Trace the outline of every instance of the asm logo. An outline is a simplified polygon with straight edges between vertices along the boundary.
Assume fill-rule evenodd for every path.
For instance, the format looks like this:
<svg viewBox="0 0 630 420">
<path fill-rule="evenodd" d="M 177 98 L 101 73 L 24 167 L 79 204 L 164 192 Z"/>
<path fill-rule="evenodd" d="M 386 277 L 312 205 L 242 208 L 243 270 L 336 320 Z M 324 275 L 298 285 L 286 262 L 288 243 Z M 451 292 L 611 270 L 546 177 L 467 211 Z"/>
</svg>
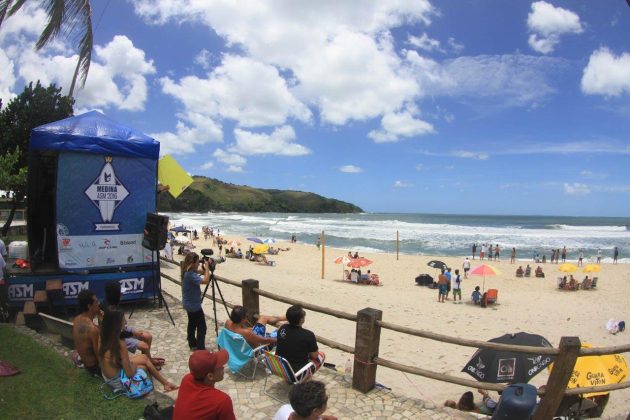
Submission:
<svg viewBox="0 0 630 420">
<path fill-rule="evenodd" d="M 18 284 L 16 285 L 10 285 L 8 288 L 8 295 L 9 299 L 14 300 L 29 300 L 33 298 L 34 294 L 34 289 L 33 284 Z"/>
<path fill-rule="evenodd" d="M 105 182 L 110 182 L 111 180 L 112 174 L 110 173 L 104 173 L 104 178 Z"/>
<path fill-rule="evenodd" d="M 111 246 L 111 241 L 108 239 L 104 239 L 104 245 L 106 248 L 110 248 Z"/>
<path fill-rule="evenodd" d="M 66 248 L 70 247 L 71 243 L 71 239 L 67 238 L 63 238 L 61 241 L 64 248 Z"/>
<path fill-rule="evenodd" d="M 63 284 L 63 288 L 64 294 L 66 298 L 73 298 L 77 297 L 79 293 L 83 290 L 88 290 L 89 286 L 89 282 L 67 282 Z"/>
<path fill-rule="evenodd" d="M 127 294 L 142 293 L 144 290 L 144 284 L 145 278 L 131 278 L 129 279 L 123 279 L 119 281 L 121 286 L 121 290 L 122 294 Z"/>
</svg>

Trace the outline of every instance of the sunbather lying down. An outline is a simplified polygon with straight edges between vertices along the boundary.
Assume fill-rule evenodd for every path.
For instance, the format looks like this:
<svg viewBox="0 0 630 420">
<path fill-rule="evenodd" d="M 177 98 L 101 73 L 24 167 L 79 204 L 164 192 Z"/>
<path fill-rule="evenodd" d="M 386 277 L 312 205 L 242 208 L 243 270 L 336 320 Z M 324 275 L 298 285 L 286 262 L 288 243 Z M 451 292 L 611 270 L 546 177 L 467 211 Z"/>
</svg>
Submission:
<svg viewBox="0 0 630 420">
<path fill-rule="evenodd" d="M 254 261 L 260 264 L 271 266 L 275 266 L 275 261 L 271 261 L 267 259 L 265 255 L 260 255 L 256 254 L 254 258 Z"/>
</svg>

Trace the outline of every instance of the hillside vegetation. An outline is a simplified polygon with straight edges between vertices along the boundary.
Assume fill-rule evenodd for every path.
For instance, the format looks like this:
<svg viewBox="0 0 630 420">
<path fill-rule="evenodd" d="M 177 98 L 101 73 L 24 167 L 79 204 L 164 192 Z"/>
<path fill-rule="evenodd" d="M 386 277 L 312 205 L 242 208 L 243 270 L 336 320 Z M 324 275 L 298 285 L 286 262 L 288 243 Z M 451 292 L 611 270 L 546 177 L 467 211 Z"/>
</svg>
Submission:
<svg viewBox="0 0 630 420">
<path fill-rule="evenodd" d="M 353 213 L 362 212 L 361 208 L 349 203 L 334 199 L 329 199 L 313 193 L 297 191 L 268 189 L 261 189 L 227 183 L 214 179 L 198 176 L 193 176 L 194 182 L 176 200 L 168 193 L 161 193 L 158 197 L 158 210 L 168 212 L 205 212 L 209 211 L 258 212 L 285 212 L 308 213 Z"/>
</svg>

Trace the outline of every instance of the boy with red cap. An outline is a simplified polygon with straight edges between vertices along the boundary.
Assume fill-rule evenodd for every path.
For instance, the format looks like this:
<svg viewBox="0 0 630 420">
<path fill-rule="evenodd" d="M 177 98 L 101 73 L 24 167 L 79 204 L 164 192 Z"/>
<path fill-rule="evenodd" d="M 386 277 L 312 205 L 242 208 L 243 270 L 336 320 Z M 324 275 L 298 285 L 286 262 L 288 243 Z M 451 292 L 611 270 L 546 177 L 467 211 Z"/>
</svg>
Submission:
<svg viewBox="0 0 630 420">
<path fill-rule="evenodd" d="M 206 350 L 197 350 L 190 355 L 189 362 L 190 373 L 185 375 L 180 385 L 178 397 L 176 401 L 173 416 L 173 420 L 184 419 L 232 420 L 236 418 L 233 409 L 232 401 L 229 395 L 222 391 L 215 388 L 214 384 L 222 380 L 224 376 L 224 367 L 230 357 L 226 350 L 220 350 L 214 353 Z"/>
</svg>

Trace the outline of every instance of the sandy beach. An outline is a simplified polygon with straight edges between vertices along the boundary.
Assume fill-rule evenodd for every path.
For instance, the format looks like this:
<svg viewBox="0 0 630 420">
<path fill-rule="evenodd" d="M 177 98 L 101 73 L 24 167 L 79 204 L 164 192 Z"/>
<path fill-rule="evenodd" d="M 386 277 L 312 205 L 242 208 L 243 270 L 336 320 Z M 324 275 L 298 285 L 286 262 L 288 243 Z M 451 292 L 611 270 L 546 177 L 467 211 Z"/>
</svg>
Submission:
<svg viewBox="0 0 630 420">
<path fill-rule="evenodd" d="M 485 277 L 485 288 L 499 289 L 498 304 L 484 309 L 470 303 L 470 295 L 476 285 L 482 286 L 484 278 L 471 276 L 462 282 L 463 304 L 454 304 L 452 299 L 444 303 L 438 303 L 437 290 L 416 286 L 414 278 L 423 272 L 437 278 L 437 271 L 426 265 L 432 259 L 442 260 L 454 269 L 462 267 L 463 258 L 406 255 L 361 253 L 374 262 L 368 268 L 379 275 L 383 287 L 358 285 L 342 280 L 342 267 L 332 261 L 352 249 L 333 249 L 326 246 L 324 280 L 321 276 L 322 252 L 311 244 L 280 242 L 274 246 L 291 249 L 267 258 L 276 262 L 276 266 L 263 266 L 246 260 L 230 259 L 218 266 L 215 274 L 236 281 L 252 278 L 259 280 L 261 289 L 295 299 L 352 313 L 367 307 L 383 310 L 383 320 L 403 326 L 427 330 L 453 336 L 486 340 L 505 334 L 523 331 L 542 335 L 557 347 L 562 336 L 577 336 L 596 347 L 620 345 L 630 342 L 629 332 L 611 335 L 605 328 L 608 319 L 629 320 L 627 299 L 630 294 L 630 267 L 626 264 L 603 264 L 596 290 L 560 291 L 556 288 L 556 278 L 561 274 L 555 264 L 541 264 L 547 278 L 515 278 L 517 265 L 533 264 L 531 260 L 522 260 L 510 265 L 509 256 L 491 264 L 502 272 L 499 276 Z M 382 330 L 379 357 L 405 364 L 470 379 L 461 369 L 475 352 L 474 348 L 453 345 Z M 457 399 L 467 388 L 378 367 L 377 382 L 391 388 L 397 393 L 417 397 L 441 405 L 447 399 Z M 355 324 L 308 310 L 304 327 L 319 335 L 354 347 Z M 603 417 L 626 417 L 629 408 L 630 389 L 613 392 Z M 261 297 L 261 311 L 266 314 L 284 314 L 287 305 Z M 350 355 L 319 345 L 327 353 L 327 361 L 343 367 Z M 221 283 L 221 289 L 228 302 L 241 303 L 241 289 Z M 168 281 L 163 281 L 164 290 L 177 297 L 181 296 L 180 287 Z M 538 386 L 547 382 L 548 372 L 544 371 L 532 379 L 531 383 Z M 211 242 L 201 239 L 194 242 L 196 249 L 211 248 Z M 244 239 L 227 235 L 226 240 L 239 240 L 245 252 L 251 243 Z M 176 277 L 179 271 L 163 263 L 164 272 Z M 218 317 L 221 322 L 228 318 L 222 306 L 218 306 Z M 206 315 L 211 314 L 211 305 L 204 303 Z M 581 280 L 585 275 L 579 271 L 574 276 Z M 214 338 L 209 328 L 208 342 Z"/>
</svg>

